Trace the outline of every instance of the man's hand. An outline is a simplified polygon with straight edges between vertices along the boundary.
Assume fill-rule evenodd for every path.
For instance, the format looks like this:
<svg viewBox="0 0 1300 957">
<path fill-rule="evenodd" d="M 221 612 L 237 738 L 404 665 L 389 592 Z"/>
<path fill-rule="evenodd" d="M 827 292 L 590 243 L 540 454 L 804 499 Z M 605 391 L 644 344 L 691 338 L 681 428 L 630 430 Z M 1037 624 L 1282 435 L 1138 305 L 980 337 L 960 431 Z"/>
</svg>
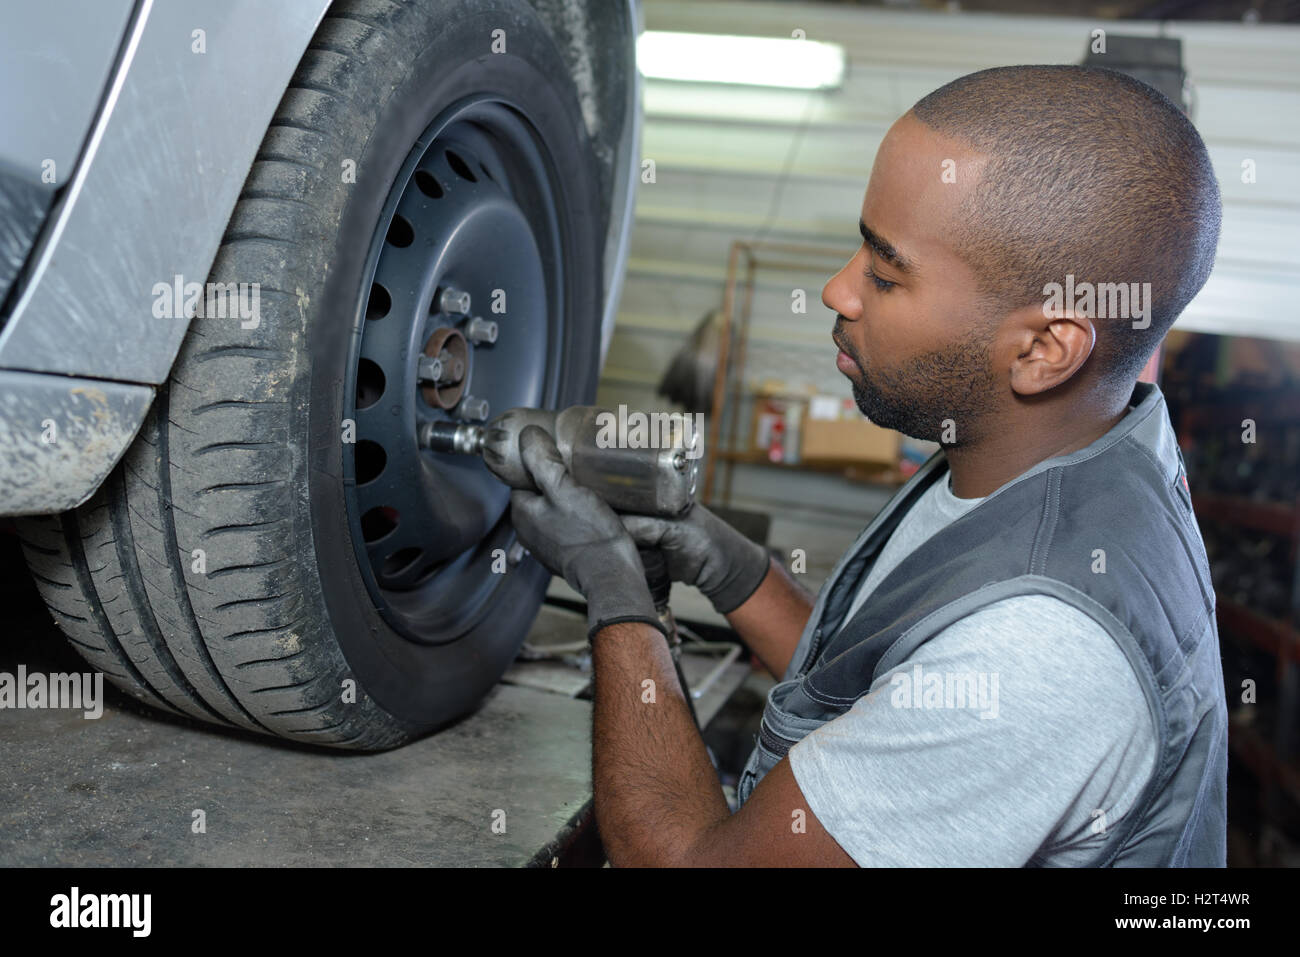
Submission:
<svg viewBox="0 0 1300 957">
<path fill-rule="evenodd" d="M 660 548 L 672 579 L 698 586 L 773 676 L 781 680 L 791 661 L 813 606 L 813 599 L 767 551 L 697 503 L 684 517 L 673 519 L 626 515 L 620 518 L 639 546 Z"/>
<path fill-rule="evenodd" d="M 511 495 L 512 519 L 522 544 L 547 567 L 587 599 L 589 638 L 608 623 L 640 620 L 664 632 L 655 610 L 635 543 L 612 510 L 597 494 L 573 481 L 551 436 L 538 426 L 527 426 L 519 437 L 522 461 L 541 492 L 515 490 Z"/>
<path fill-rule="evenodd" d="M 636 515 L 623 515 L 621 521 L 638 545 L 659 548 L 663 553 L 672 579 L 698 587 L 720 614 L 728 614 L 745 602 L 758 588 L 768 571 L 770 560 L 766 550 L 701 505 L 696 503 L 683 517 L 669 519 Z"/>
</svg>

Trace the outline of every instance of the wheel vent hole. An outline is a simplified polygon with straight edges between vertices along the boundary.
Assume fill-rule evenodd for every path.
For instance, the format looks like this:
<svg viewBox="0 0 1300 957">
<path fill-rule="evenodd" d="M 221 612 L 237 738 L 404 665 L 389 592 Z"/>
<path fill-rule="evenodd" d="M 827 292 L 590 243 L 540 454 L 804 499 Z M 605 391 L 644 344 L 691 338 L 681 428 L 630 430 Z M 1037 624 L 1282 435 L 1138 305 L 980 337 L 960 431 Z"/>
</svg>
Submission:
<svg viewBox="0 0 1300 957">
<path fill-rule="evenodd" d="M 379 365 L 369 359 L 363 358 L 358 365 L 356 404 L 357 410 L 363 410 L 372 406 L 379 401 L 385 390 L 386 380 L 383 372 Z"/>
<path fill-rule="evenodd" d="M 378 541 L 393 531 L 397 526 L 399 519 L 398 511 L 389 507 L 377 507 L 369 510 L 362 515 L 361 522 L 363 538 L 365 542 L 369 543 Z"/>
<path fill-rule="evenodd" d="M 396 247 L 403 248 L 410 246 L 415 238 L 414 231 L 410 223 L 400 215 L 394 215 L 386 237 L 388 243 Z"/>
<path fill-rule="evenodd" d="M 369 440 L 362 440 L 357 443 L 355 454 L 355 464 L 356 480 L 358 484 L 365 484 L 379 478 L 386 465 L 386 453 L 383 447 L 377 443 Z"/>
<path fill-rule="evenodd" d="M 386 289 L 378 283 L 373 283 L 371 289 L 370 297 L 367 304 L 366 315 L 367 320 L 376 320 L 381 319 L 389 313 L 392 304 L 391 297 Z"/>
<path fill-rule="evenodd" d="M 490 170 L 484 165 L 480 163 L 480 168 L 482 172 L 487 179 L 495 182 L 495 178 L 492 174 Z"/>
<path fill-rule="evenodd" d="M 444 563 L 440 562 L 428 563 L 421 569 L 416 577 L 416 584 L 423 583 L 430 579 L 433 575 L 441 569 Z"/>
<path fill-rule="evenodd" d="M 389 555 L 385 560 L 382 567 L 382 574 L 387 577 L 399 575 L 407 570 L 423 556 L 423 550 L 418 547 L 412 546 L 401 549 Z"/>
<path fill-rule="evenodd" d="M 472 182 L 477 182 L 477 178 L 474 173 L 462 157 L 452 151 L 448 150 L 445 154 L 448 162 L 455 173 L 462 178 Z"/>
<path fill-rule="evenodd" d="M 431 198 L 438 199 L 443 197 L 444 191 L 438 180 L 431 174 L 424 170 L 417 170 L 414 177 L 417 186 L 423 194 Z"/>
</svg>

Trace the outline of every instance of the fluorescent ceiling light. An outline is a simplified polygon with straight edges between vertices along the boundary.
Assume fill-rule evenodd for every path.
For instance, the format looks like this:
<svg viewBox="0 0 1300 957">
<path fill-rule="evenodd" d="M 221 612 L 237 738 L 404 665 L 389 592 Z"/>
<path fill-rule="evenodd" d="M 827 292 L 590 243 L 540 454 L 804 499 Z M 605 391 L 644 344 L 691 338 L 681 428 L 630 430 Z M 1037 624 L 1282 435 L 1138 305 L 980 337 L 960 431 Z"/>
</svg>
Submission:
<svg viewBox="0 0 1300 957">
<path fill-rule="evenodd" d="M 637 47 L 638 66 L 647 78 L 784 87 L 802 89 L 829 89 L 842 85 L 845 66 L 844 48 L 839 45 L 809 40 L 653 31 L 641 33 Z"/>
</svg>

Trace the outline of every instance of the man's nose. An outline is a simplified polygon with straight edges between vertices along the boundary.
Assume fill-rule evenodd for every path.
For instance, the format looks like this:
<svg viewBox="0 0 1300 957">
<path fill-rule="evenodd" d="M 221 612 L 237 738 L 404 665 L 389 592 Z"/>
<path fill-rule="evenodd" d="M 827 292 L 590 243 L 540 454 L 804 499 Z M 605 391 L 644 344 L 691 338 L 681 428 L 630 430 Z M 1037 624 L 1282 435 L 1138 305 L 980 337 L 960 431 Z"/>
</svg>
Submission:
<svg viewBox="0 0 1300 957">
<path fill-rule="evenodd" d="M 853 265 L 853 259 L 846 266 L 828 280 L 822 291 L 822 303 L 833 312 L 838 313 L 848 319 L 855 319 L 859 313 L 860 303 L 852 291 L 852 286 L 848 281 L 846 275 Z"/>
</svg>

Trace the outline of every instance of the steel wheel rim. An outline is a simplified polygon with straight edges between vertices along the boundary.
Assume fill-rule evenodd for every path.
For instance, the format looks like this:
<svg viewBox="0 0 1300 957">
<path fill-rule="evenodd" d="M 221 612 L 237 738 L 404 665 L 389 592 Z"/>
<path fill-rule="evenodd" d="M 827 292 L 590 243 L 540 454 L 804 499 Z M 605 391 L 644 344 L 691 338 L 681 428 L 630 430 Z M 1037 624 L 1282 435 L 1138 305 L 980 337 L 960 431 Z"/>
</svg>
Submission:
<svg viewBox="0 0 1300 957">
<path fill-rule="evenodd" d="M 517 405 L 554 407 L 563 375 L 565 316 L 563 253 L 554 166 L 540 136 L 521 111 L 499 97 L 470 97 L 445 111 L 420 136 L 397 175 L 371 241 L 356 305 L 345 389 L 345 417 L 355 424 L 354 440 L 343 445 L 343 475 L 347 515 L 359 568 L 374 604 L 393 629 L 414 642 L 442 644 L 464 635 L 492 608 L 494 592 L 509 579 L 503 559 L 516 538 L 508 522 L 509 491 L 475 458 L 440 455 L 419 448 L 416 436 L 420 422 L 462 418 L 466 397 L 487 399 L 491 416 Z M 467 346 L 462 396 L 451 411 L 438 406 L 428 378 L 420 379 L 421 358 L 438 330 L 457 330 Z M 498 324 L 496 342 L 473 342 L 466 332 L 473 317 Z M 444 291 L 469 292 L 471 305 L 467 316 L 447 311 Z"/>
</svg>

